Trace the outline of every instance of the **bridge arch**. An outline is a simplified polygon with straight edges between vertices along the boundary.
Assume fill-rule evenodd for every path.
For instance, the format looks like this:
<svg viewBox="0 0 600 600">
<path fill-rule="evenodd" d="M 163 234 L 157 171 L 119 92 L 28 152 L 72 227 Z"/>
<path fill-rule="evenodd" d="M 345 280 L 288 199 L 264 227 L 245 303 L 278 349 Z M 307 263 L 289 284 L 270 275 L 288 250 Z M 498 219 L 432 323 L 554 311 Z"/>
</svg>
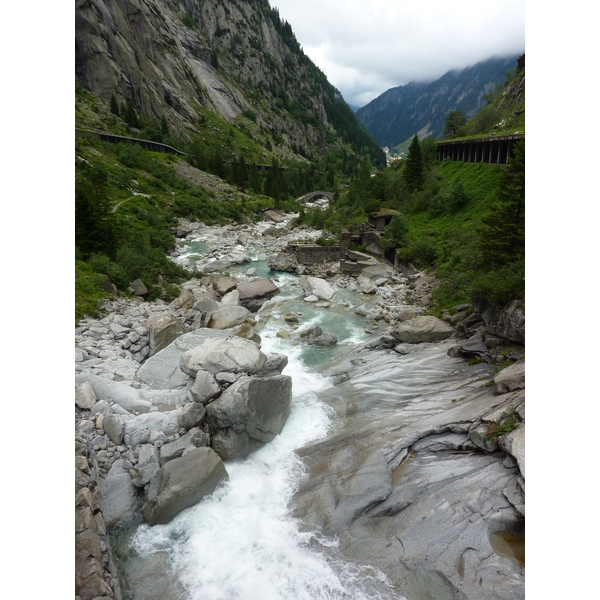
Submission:
<svg viewBox="0 0 600 600">
<path fill-rule="evenodd" d="M 314 199 L 322 197 L 328 199 L 330 203 L 333 201 L 333 193 L 321 191 L 314 191 L 316 192 L 311 192 L 297 199 L 300 204 L 305 204 L 310 201 Z"/>
</svg>

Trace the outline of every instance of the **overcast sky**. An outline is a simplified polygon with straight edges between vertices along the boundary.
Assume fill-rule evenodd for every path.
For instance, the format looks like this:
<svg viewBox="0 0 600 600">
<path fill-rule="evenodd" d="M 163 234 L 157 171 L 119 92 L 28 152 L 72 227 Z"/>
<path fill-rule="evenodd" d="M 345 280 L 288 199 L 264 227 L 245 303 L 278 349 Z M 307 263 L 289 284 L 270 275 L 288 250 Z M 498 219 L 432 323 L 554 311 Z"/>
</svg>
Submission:
<svg viewBox="0 0 600 600">
<path fill-rule="evenodd" d="M 493 56 L 505 56 L 525 52 L 525 0 L 352 0 L 269 0 L 272 6 L 278 8 L 281 17 L 289 22 L 304 51 L 327 76 L 330 82 L 339 89 L 349 104 L 363 106 L 390 88 L 418 80 L 433 81 L 452 69 L 466 67 Z"/>
</svg>

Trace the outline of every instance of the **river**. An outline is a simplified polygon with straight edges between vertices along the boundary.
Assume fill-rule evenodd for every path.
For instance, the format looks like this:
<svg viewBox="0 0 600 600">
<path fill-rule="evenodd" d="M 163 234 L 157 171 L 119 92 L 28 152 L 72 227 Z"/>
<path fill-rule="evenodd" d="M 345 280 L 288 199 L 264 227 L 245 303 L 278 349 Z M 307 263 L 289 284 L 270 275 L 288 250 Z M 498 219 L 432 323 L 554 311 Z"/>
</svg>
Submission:
<svg viewBox="0 0 600 600">
<path fill-rule="evenodd" d="M 229 268 L 231 273 L 244 273 L 251 267 L 257 268 L 257 275 L 272 277 L 282 292 L 259 311 L 255 328 L 261 337 L 262 351 L 287 354 L 289 362 L 283 373 L 293 378 L 292 410 L 283 431 L 271 442 L 244 459 L 225 463 L 230 479 L 197 505 L 184 511 L 168 524 L 150 527 L 139 520 L 114 539 L 126 600 L 321 600 L 364 599 L 397 600 L 448 599 L 456 597 L 445 581 L 434 579 L 425 571 L 415 571 L 408 589 L 398 589 L 386 578 L 388 556 L 400 556 L 399 540 L 393 538 L 388 544 L 380 531 L 371 561 L 363 549 L 357 552 L 346 534 L 323 534 L 324 527 L 311 527 L 310 519 L 293 517 L 291 498 L 307 481 L 307 469 L 296 451 L 325 439 L 332 440 L 331 434 L 350 425 L 347 419 L 342 423 L 331 407 L 339 388 L 315 369 L 333 358 L 340 357 L 377 334 L 365 333 L 365 319 L 353 313 L 356 306 L 366 303 L 368 309 L 376 300 L 376 296 L 366 300 L 347 290 L 338 290 L 328 308 L 319 308 L 302 300 L 303 294 L 296 275 L 270 272 L 264 260 Z M 357 379 L 357 388 L 365 387 L 359 398 L 340 399 L 338 403 L 354 402 L 365 410 L 352 420 L 346 440 L 370 429 L 369 450 L 383 444 L 382 434 L 388 436 L 385 444 L 392 444 L 403 418 L 398 410 L 414 400 L 434 413 L 429 397 L 454 408 L 458 392 L 444 392 L 450 382 L 464 377 L 464 364 L 447 356 L 446 348 L 415 348 L 406 359 L 387 357 L 376 372 Z M 338 336 L 338 345 L 327 348 L 317 347 L 276 336 L 281 329 L 292 333 L 318 324 Z M 454 479 L 453 464 L 466 456 L 440 453 L 437 480 Z M 501 460 L 474 456 L 469 459 L 469 473 L 494 468 L 502 472 Z M 323 464 L 311 467 L 311 476 L 323 469 L 329 471 L 334 451 L 325 442 L 324 451 L 315 458 Z M 188 255 L 201 255 L 211 240 L 203 235 L 189 245 Z M 305 513 L 311 516 L 311 490 L 304 487 L 299 502 Z M 480 376 L 489 377 L 489 368 L 484 365 L 471 370 L 471 387 Z M 376 530 L 360 524 L 353 530 L 368 539 Z M 286 322 L 283 317 L 291 311 L 300 315 L 300 325 Z M 520 598 L 520 572 L 515 575 L 517 593 L 506 598 Z M 421 490 L 431 476 L 429 472 L 415 484 Z M 399 471 L 394 473 L 393 487 L 397 490 Z M 326 515 L 320 506 L 312 517 Z M 500 483 L 495 496 L 502 498 Z M 371 454 L 360 459 L 372 462 Z M 424 468 L 431 470 L 431 461 Z"/>
</svg>

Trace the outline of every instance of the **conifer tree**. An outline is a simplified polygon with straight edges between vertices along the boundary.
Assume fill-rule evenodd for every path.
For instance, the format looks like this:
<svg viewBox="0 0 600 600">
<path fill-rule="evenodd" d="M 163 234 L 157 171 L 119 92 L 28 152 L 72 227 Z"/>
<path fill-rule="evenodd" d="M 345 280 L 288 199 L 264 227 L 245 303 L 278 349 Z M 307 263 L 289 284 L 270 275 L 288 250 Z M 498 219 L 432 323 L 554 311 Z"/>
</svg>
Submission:
<svg viewBox="0 0 600 600">
<path fill-rule="evenodd" d="M 423 179 L 423 168 L 421 152 L 418 136 L 415 133 L 408 150 L 408 154 L 406 159 L 406 163 L 404 167 L 404 179 L 407 187 L 411 192 L 418 189 L 422 185 Z"/>
<path fill-rule="evenodd" d="M 111 95 L 110 104 L 110 109 L 111 113 L 117 115 L 115 116 L 119 116 L 119 106 L 114 95 L 114 94 Z"/>
<path fill-rule="evenodd" d="M 169 130 L 167 122 L 164 116 L 164 114 L 161 118 L 161 132 L 163 136 L 168 136 L 169 134 Z"/>
<path fill-rule="evenodd" d="M 138 129 L 139 125 L 139 121 L 135 110 L 130 99 L 127 99 L 126 106 L 123 114 L 123 118 L 127 124 Z"/>
<path fill-rule="evenodd" d="M 525 254 L 525 145 L 523 141 L 515 144 L 514 149 L 514 158 L 509 159 L 509 167 L 502 173 L 497 191 L 497 200 L 483 221 L 484 226 L 481 235 L 482 252 L 486 266 L 491 267 L 501 266 L 511 262 L 524 260 Z"/>
</svg>

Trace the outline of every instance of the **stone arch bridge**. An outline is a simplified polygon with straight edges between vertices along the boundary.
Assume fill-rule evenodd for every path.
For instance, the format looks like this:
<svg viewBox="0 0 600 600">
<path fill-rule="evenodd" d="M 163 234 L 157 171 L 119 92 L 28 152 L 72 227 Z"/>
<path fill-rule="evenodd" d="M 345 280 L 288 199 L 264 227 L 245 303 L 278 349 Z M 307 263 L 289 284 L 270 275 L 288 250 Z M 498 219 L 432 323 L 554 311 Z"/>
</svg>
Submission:
<svg viewBox="0 0 600 600">
<path fill-rule="evenodd" d="M 317 198 L 327 198 L 331 204 L 333 200 L 333 193 L 326 192 L 322 191 L 314 191 L 316 192 L 311 192 L 297 199 L 300 204 L 305 204 Z"/>
</svg>

